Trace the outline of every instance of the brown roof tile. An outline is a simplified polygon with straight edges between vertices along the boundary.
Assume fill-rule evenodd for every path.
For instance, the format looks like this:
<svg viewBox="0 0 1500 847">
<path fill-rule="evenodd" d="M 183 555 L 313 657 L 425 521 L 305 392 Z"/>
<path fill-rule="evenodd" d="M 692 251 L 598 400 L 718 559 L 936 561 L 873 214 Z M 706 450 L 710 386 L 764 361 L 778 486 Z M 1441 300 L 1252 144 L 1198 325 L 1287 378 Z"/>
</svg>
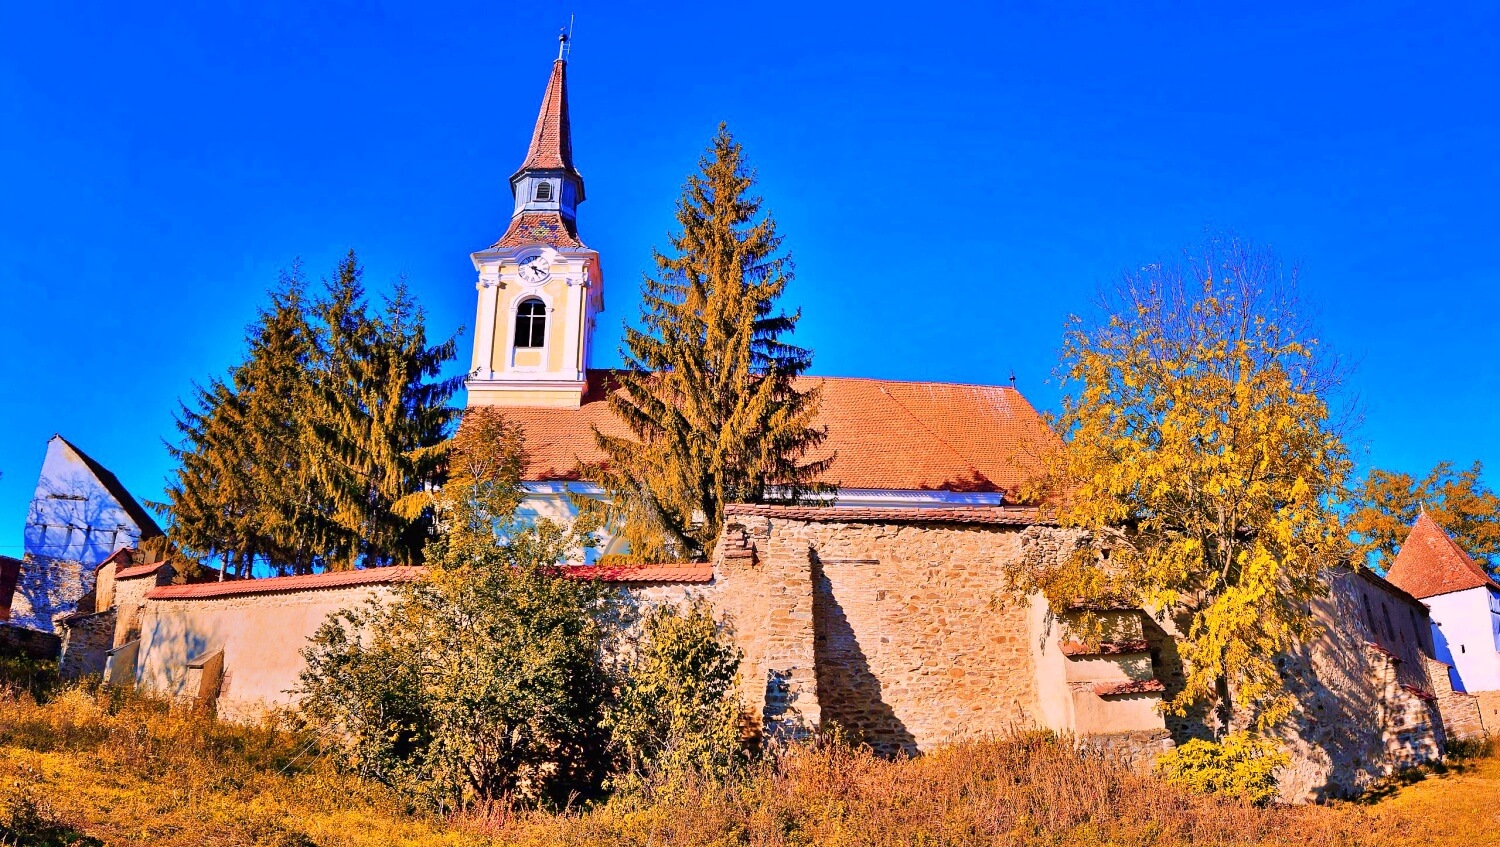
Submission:
<svg viewBox="0 0 1500 847">
<path fill-rule="evenodd" d="M 501 249 L 537 244 L 566 249 L 579 249 L 585 246 L 578 237 L 573 226 L 558 212 L 524 212 L 512 218 L 506 231 L 490 249 Z"/>
<path fill-rule="evenodd" d="M 1011 493 L 1037 470 L 1036 453 L 1056 443 L 1039 415 L 1020 393 L 1011 387 L 897 381 L 842 377 L 804 377 L 798 388 L 821 388 L 822 396 L 817 424 L 828 427 L 828 438 L 809 458 L 836 457 L 822 480 L 850 489 L 933 490 Z M 525 477 L 532 481 L 578 479 L 577 463 L 603 461 L 591 428 L 596 426 L 607 435 L 628 436 L 629 432 L 609 408 L 606 395 L 613 388 L 611 371 L 589 371 L 590 388 L 580 409 L 525 407 L 503 409 L 505 416 L 523 425 L 529 462 Z"/>
<path fill-rule="evenodd" d="M 112 553 L 93 568 L 96 573 L 106 565 L 113 563 L 117 565 L 117 569 L 131 566 L 138 552 L 135 548 L 122 548 Z"/>
<path fill-rule="evenodd" d="M 132 579 L 155 574 L 167 563 L 163 561 L 149 563 L 116 569 L 115 580 Z"/>
<path fill-rule="evenodd" d="M 561 58 L 554 62 L 545 92 L 527 155 L 519 170 L 536 169 L 563 170 L 577 174 L 572 160 L 571 135 L 566 78 L 566 62 Z"/>
<path fill-rule="evenodd" d="M 705 563 L 687 563 L 683 564 L 591 566 L 587 565 L 569 565 L 561 569 L 563 575 L 573 579 L 597 579 L 612 583 L 707 583 L 713 580 L 712 565 Z"/>
<path fill-rule="evenodd" d="M 364 585 L 388 584 L 412 581 L 420 575 L 423 569 L 418 567 L 383 567 L 359 570 L 256 579 L 251 579 L 184 585 L 161 586 L 148 591 L 145 597 L 156 600 L 181 600 L 308 590 L 330 589 Z"/>
<path fill-rule="evenodd" d="M 1165 691 L 1165 684 L 1155 679 L 1107 683 L 1097 683 L 1093 685 L 1093 692 L 1099 696 L 1110 696 L 1157 692 Z"/>
<path fill-rule="evenodd" d="M 1418 599 L 1485 586 L 1500 590 L 1500 586 L 1424 511 L 1413 526 L 1386 576 L 1387 581 Z"/>
<path fill-rule="evenodd" d="M 725 508 L 725 515 L 753 515 L 814 522 L 862 522 L 987 524 L 1025 526 L 1036 522 L 1037 514 L 1034 509 L 1013 507 L 943 507 L 909 508 L 896 507 L 786 506 L 755 504 L 727 504 Z"/>
<path fill-rule="evenodd" d="M 146 598 L 156 600 L 186 600 L 285 592 L 332 589 L 356 586 L 404 583 L 418 579 L 425 569 L 421 567 L 382 567 L 349 571 L 185 585 L 160 586 L 147 592 Z M 711 564 L 683 564 L 601 566 L 567 565 L 559 569 L 561 575 L 574 579 L 597 578 L 610 583 L 707 583 L 712 581 L 713 575 Z"/>
</svg>

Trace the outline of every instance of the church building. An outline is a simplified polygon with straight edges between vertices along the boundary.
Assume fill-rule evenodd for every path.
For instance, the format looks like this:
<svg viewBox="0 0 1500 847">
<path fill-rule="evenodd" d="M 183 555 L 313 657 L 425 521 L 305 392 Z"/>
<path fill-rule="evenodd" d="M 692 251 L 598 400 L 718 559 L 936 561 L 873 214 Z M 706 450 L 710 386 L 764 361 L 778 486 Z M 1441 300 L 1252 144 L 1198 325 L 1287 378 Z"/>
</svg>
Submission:
<svg viewBox="0 0 1500 847">
<path fill-rule="evenodd" d="M 807 376 L 822 392 L 820 422 L 829 433 L 816 458 L 834 456 L 824 481 L 838 485 L 837 501 L 812 507 L 731 503 L 707 563 L 605 567 L 584 560 L 561 568 L 566 577 L 608 582 L 626 608 L 704 599 L 725 622 L 742 654 L 736 695 L 765 737 L 794 737 L 836 727 L 883 753 L 921 752 L 955 741 L 1035 727 L 1064 733 L 1143 764 L 1199 729 L 1163 714 L 1162 701 L 1183 690 L 1184 670 L 1171 620 L 1134 607 L 1090 608 L 1105 619 L 1109 640 L 1090 644 L 1075 629 L 1077 609 L 1050 609 L 1040 596 L 1017 597 L 1003 581 L 1007 565 L 1066 556 L 1079 536 L 1014 500 L 1034 466 L 1027 446 L 1050 436 L 1040 416 L 1013 387 Z M 570 494 L 603 495 L 579 475 L 580 463 L 600 460 L 592 429 L 625 435 L 607 403 L 613 374 L 591 367 L 592 337 L 605 305 L 601 258 L 581 237 L 578 219 L 585 183 L 573 160 L 564 58 L 553 64 L 527 154 L 510 182 L 515 199 L 509 223 L 495 244 L 472 254 L 479 298 L 467 404 L 498 407 L 525 430 L 527 508 L 532 516 L 572 514 Z M 330 613 L 389 596 L 422 572 L 406 566 L 179 586 L 163 564 L 113 562 L 100 567 L 96 624 L 72 626 L 68 642 L 109 682 L 196 700 L 222 717 L 248 719 L 294 704 L 303 645 Z M 1424 605 L 1370 572 L 1352 570 L 1331 576 L 1329 595 L 1314 606 L 1325 635 L 1296 654 L 1299 710 L 1285 737 L 1294 762 L 1280 779 L 1287 800 L 1352 794 L 1393 770 L 1441 757 L 1444 737 Z M 1396 628 L 1360 613 L 1366 606 L 1391 607 Z M 627 553 L 608 538 L 603 552 Z"/>
<path fill-rule="evenodd" d="M 560 57 L 553 65 L 526 155 L 510 181 L 514 202 L 508 226 L 494 245 L 473 254 L 478 302 L 472 364 L 466 384 L 469 406 L 499 406 L 524 428 L 529 459 L 525 483 L 530 495 L 522 508 L 534 516 L 569 517 L 574 511 L 568 494 L 600 495 L 600 488 L 579 478 L 579 464 L 602 460 L 592 429 L 619 436 L 629 433 L 608 408 L 612 372 L 590 367 L 594 331 L 604 309 L 604 280 L 599 253 L 587 247 L 580 234 L 578 208 L 585 198 L 584 180 L 574 163 L 567 89 L 567 62 Z M 1049 437 L 1038 413 L 1013 387 L 901 381 L 842 377 L 805 377 L 802 387 L 821 387 L 822 401 L 818 425 L 827 427 L 828 437 L 812 459 L 835 456 L 824 481 L 838 485 L 837 505 L 906 509 L 1007 505 L 1030 468 L 1026 445 Z M 598 553 L 626 553 L 618 541 L 607 538 Z"/>
</svg>

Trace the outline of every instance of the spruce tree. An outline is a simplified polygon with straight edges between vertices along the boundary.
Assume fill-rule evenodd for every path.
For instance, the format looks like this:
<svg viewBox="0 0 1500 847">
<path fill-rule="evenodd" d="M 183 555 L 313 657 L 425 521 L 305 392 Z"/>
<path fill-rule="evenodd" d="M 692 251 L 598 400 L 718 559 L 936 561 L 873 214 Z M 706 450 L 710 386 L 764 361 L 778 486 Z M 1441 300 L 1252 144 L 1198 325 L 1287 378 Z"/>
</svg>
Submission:
<svg viewBox="0 0 1500 847">
<path fill-rule="evenodd" d="M 170 449 L 181 465 L 168 493 L 172 542 L 183 551 L 206 558 L 243 575 L 260 561 L 278 571 L 311 572 L 318 547 L 316 521 L 309 511 L 306 490 L 300 486 L 305 458 L 301 445 L 302 414 L 311 383 L 310 358 L 313 333 L 306 320 L 305 286 L 296 267 L 270 293 L 271 302 L 247 331 L 247 360 L 231 370 L 228 380 L 216 380 L 197 392 L 197 409 L 184 406 L 177 420 L 184 444 Z"/>
<path fill-rule="evenodd" d="M 317 300 L 310 300 L 298 269 L 285 276 L 247 335 L 247 357 L 223 380 L 212 381 L 177 417 L 182 444 L 171 448 L 180 465 L 168 491 L 171 542 L 181 551 L 248 576 L 257 565 L 277 574 L 418 562 L 431 525 L 430 491 L 438 482 L 443 445 L 455 411 L 446 405 L 459 380 L 435 378 L 456 347 L 453 338 L 435 346 L 427 344 L 424 316 L 402 283 L 380 314 L 370 316 L 356 258 L 351 251 Z"/>
<path fill-rule="evenodd" d="M 442 443 L 457 411 L 446 406 L 463 377 L 433 380 L 456 349 L 455 337 L 431 347 L 426 342 L 425 316 L 402 282 L 379 315 L 368 315 L 358 262 L 351 250 L 314 309 L 324 331 L 315 352 L 315 388 L 310 405 L 309 452 L 314 459 L 311 476 L 339 534 L 337 549 L 327 564 L 329 568 L 418 563 L 431 527 L 430 509 L 414 512 L 398 506 L 405 498 L 438 484 Z"/>
<path fill-rule="evenodd" d="M 778 310 L 777 303 L 794 273 L 771 214 L 761 212 L 762 198 L 751 193 L 756 179 L 744 161 L 741 147 L 722 123 L 677 204 L 679 231 L 669 236 L 670 251 L 653 251 L 658 275 L 645 278 L 640 328 L 626 327 L 626 369 L 608 402 L 634 436 L 621 438 L 595 433 L 608 461 L 588 471 L 610 492 L 612 519 L 639 559 L 703 558 L 719 532 L 724 504 L 738 502 L 798 502 L 821 488 L 815 481 L 831 460 L 806 460 L 826 433 L 813 425 L 819 399 L 817 389 L 799 389 L 795 381 L 810 365 L 812 352 L 785 342 L 801 315 Z"/>
</svg>

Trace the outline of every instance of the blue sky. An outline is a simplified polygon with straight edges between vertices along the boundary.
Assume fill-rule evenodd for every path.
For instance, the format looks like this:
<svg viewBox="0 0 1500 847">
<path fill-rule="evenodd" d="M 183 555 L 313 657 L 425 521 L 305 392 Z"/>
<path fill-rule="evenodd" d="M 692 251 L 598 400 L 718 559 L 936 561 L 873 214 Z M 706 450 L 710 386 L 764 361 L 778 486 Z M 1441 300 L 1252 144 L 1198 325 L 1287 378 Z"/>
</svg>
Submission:
<svg viewBox="0 0 1500 847">
<path fill-rule="evenodd" d="M 116 472 L 139 497 L 161 497 L 175 401 L 240 357 L 242 332 L 278 271 L 297 257 L 320 276 L 351 246 L 362 256 L 372 288 L 406 274 L 440 333 L 472 323 L 475 292 L 468 254 L 498 237 L 510 206 L 505 181 L 524 153 L 561 24 L 578 15 L 570 81 L 576 156 L 591 198 L 580 209 L 583 237 L 603 255 L 608 296 L 597 365 L 613 364 L 622 320 L 636 318 L 638 278 L 668 229 L 674 197 L 718 121 L 727 120 L 745 146 L 799 268 L 787 301 L 806 314 L 800 333 L 820 373 L 999 384 L 1011 373 L 1038 407 L 1056 407 L 1052 375 L 1064 317 L 1087 307 L 1097 286 L 1225 228 L 1272 247 L 1301 270 L 1305 302 L 1318 312 L 1323 338 L 1359 366 L 1349 384 L 1366 412 L 1352 440 L 1361 464 L 1420 472 L 1442 459 L 1500 467 L 1497 343 L 1500 107 L 1492 40 L 1500 18 L 1495 4 L 1285 4 L 1031 4 L 1027 6 L 912 4 L 329 3 L 93 4 L 11 4 L 0 32 L 0 553 L 14 553 L 47 438 L 59 431 Z M 935 254 L 971 268 L 959 279 L 923 275 Z"/>
</svg>

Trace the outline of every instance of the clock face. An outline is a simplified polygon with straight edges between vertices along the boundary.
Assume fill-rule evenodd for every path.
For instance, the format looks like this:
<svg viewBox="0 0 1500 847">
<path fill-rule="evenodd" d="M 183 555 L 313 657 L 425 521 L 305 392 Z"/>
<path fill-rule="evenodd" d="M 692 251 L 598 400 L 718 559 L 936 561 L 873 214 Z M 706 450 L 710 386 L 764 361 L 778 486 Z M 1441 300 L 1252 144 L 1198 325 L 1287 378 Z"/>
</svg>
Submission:
<svg viewBox="0 0 1500 847">
<path fill-rule="evenodd" d="M 520 264 L 518 275 L 524 282 L 535 283 L 542 281 L 547 277 L 550 271 L 550 264 L 543 256 L 536 256 L 523 260 Z"/>
</svg>

